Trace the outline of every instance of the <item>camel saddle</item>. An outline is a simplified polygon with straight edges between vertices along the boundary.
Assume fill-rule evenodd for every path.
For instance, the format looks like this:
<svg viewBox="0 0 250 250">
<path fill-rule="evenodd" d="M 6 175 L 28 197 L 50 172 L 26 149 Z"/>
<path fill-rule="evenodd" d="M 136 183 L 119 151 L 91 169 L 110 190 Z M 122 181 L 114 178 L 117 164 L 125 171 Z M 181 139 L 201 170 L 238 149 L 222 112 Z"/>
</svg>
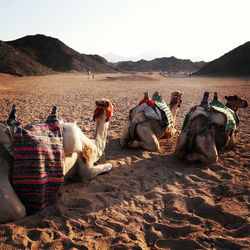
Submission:
<svg viewBox="0 0 250 250">
<path fill-rule="evenodd" d="M 213 112 L 213 109 L 218 112 L 224 113 L 227 118 L 227 123 L 225 127 L 225 130 L 228 131 L 234 129 L 236 129 L 239 124 L 239 120 L 237 115 L 236 112 L 231 109 L 217 100 L 212 100 L 210 103 L 210 107 L 212 110 Z"/>
<path fill-rule="evenodd" d="M 227 123 L 225 126 L 225 132 L 229 132 L 236 129 L 239 124 L 239 120 L 237 115 L 236 112 L 229 108 L 225 105 L 220 102 L 221 101 L 216 100 L 212 100 L 209 105 L 208 110 L 210 113 L 213 112 L 219 112 L 225 114 L 225 115 L 227 118 Z M 196 106 L 194 107 L 192 107 L 188 113 L 186 115 L 183 122 L 182 131 L 188 125 L 189 119 L 191 115 L 196 108 Z"/>
<path fill-rule="evenodd" d="M 161 126 L 163 127 L 167 127 L 172 128 L 173 126 L 173 118 L 172 113 L 171 111 L 162 98 L 158 95 L 154 94 L 152 100 L 148 99 L 144 99 L 139 102 L 139 105 L 132 109 L 130 111 L 129 117 L 130 125 L 129 129 L 130 133 L 130 139 L 135 138 L 136 136 L 136 126 L 140 123 L 146 122 L 147 121 L 139 122 L 132 122 L 132 118 L 131 116 L 132 114 L 136 114 L 143 111 L 148 118 L 152 120 L 152 122 L 160 122 Z"/>
<path fill-rule="evenodd" d="M 152 100 L 156 105 L 165 115 L 167 119 L 168 125 L 166 125 L 170 128 L 173 128 L 173 117 L 172 113 L 170 109 L 165 102 L 161 97 L 161 96 L 155 94 L 152 99 Z"/>
<path fill-rule="evenodd" d="M 30 125 L 23 128 L 22 127 L 18 127 L 14 135 L 14 156 L 12 180 L 13 188 L 25 206 L 28 214 L 32 213 L 45 207 L 47 204 L 55 199 L 63 182 L 63 159 L 64 155 L 62 130 L 58 121 L 56 120 L 46 120 L 48 121 Z"/>
</svg>

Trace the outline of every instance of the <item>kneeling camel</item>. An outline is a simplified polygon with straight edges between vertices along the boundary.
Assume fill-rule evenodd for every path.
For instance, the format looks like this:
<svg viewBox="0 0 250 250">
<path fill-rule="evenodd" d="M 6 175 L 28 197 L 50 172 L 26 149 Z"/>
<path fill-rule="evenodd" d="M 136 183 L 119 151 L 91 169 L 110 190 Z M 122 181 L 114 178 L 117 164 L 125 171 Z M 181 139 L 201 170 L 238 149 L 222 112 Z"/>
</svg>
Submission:
<svg viewBox="0 0 250 250">
<path fill-rule="evenodd" d="M 183 127 L 176 144 L 175 152 L 175 156 L 180 159 L 185 159 L 191 162 L 196 161 L 200 161 L 204 163 L 214 163 L 218 161 L 218 150 L 221 150 L 225 148 L 229 149 L 236 145 L 236 139 L 237 127 L 239 123 L 237 112 L 239 108 L 247 108 L 248 104 L 246 100 L 236 95 L 232 96 L 225 96 L 227 103 L 224 105 L 218 101 L 217 93 L 215 93 L 213 101 L 208 106 L 208 101 L 209 93 L 205 91 L 201 104 L 192 108 L 186 116 L 184 120 Z"/>
<path fill-rule="evenodd" d="M 78 173 L 82 182 L 89 180 L 102 173 L 110 171 L 112 167 L 110 163 L 94 165 L 94 163 L 98 161 L 103 154 L 105 149 L 109 120 L 113 113 L 113 104 L 107 99 L 102 99 L 97 101 L 94 117 L 96 124 L 96 131 L 94 139 L 89 139 L 80 129 L 75 123 L 64 123 L 63 121 L 59 121 L 59 126 L 62 132 L 63 147 L 62 177 L 62 181 L 66 181 L 68 177 L 72 176 L 74 173 Z M 22 200 L 13 188 L 13 165 L 15 165 L 15 153 L 13 149 L 16 128 L 18 123 L 15 119 L 15 106 L 7 122 L 0 122 L 0 222 L 3 223 L 17 220 L 27 215 L 26 207 Z M 55 108 L 54 110 L 51 116 L 55 116 Z"/>
<path fill-rule="evenodd" d="M 120 144 L 123 147 L 135 148 L 140 147 L 150 151 L 161 151 L 159 140 L 164 137 L 173 137 L 177 131 L 175 128 L 175 123 L 176 115 L 182 101 L 182 93 L 178 91 L 171 94 L 171 100 L 168 108 L 164 101 L 162 99 L 157 92 L 154 94 L 152 100 L 149 99 L 147 91 L 144 95 L 144 99 L 140 102 L 138 106 L 130 111 L 130 119 L 126 125 L 123 128 L 121 133 Z M 161 119 L 154 119 L 146 115 L 145 110 L 140 110 L 143 105 L 150 112 L 154 110 L 161 113 L 160 114 Z M 159 108 L 162 104 L 169 114 L 165 116 L 165 112 Z M 139 112 L 135 112 L 133 111 L 139 108 Z"/>
</svg>

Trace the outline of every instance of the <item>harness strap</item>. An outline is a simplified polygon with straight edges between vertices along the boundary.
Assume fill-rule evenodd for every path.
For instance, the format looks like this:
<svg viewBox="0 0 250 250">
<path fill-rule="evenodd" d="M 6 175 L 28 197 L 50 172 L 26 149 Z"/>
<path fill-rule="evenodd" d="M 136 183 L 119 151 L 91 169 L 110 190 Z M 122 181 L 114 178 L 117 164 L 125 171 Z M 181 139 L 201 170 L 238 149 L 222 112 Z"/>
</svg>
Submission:
<svg viewBox="0 0 250 250">
<path fill-rule="evenodd" d="M 94 113 L 93 120 L 94 120 L 102 114 L 103 113 L 101 113 L 104 109 L 106 113 L 106 121 L 108 122 L 110 119 L 112 115 L 113 111 L 113 109 L 112 108 L 99 105 L 98 105 L 95 110 Z"/>
<path fill-rule="evenodd" d="M 230 108 L 236 112 L 236 111 L 241 107 L 235 103 L 231 102 L 232 101 L 227 101 L 226 105 L 229 109 Z"/>
</svg>

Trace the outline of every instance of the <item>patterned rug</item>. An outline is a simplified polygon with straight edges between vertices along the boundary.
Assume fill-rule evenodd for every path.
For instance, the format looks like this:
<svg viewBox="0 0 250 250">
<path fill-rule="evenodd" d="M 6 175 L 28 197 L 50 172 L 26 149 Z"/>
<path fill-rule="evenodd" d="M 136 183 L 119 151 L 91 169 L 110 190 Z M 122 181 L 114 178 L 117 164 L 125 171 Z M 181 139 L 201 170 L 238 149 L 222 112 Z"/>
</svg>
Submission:
<svg viewBox="0 0 250 250">
<path fill-rule="evenodd" d="M 164 111 L 168 121 L 168 126 L 169 128 L 173 128 L 173 117 L 172 113 L 170 109 L 165 102 L 160 96 L 156 95 L 154 95 L 152 99 L 153 101 L 160 110 Z"/>
<path fill-rule="evenodd" d="M 60 127 L 58 121 L 54 122 L 47 121 L 42 123 L 34 124 L 21 128 L 20 126 L 14 136 L 14 159 L 12 180 L 13 188 L 26 207 L 28 214 L 43 208 L 51 201 L 55 199 L 63 182 L 63 143 L 62 132 Z"/>
</svg>

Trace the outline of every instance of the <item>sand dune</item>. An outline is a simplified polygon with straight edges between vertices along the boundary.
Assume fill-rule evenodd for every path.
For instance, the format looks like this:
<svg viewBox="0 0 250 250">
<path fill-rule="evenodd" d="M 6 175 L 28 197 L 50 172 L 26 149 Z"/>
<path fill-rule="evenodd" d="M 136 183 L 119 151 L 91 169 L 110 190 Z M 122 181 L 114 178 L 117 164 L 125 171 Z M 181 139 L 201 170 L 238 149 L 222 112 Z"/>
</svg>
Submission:
<svg viewBox="0 0 250 250">
<path fill-rule="evenodd" d="M 72 178 L 62 189 L 62 193 L 54 203 L 40 212 L 15 222 L 0 225 L 0 249 L 7 249 L 159 249 L 163 248 L 176 249 L 248 249 L 250 244 L 249 234 L 250 230 L 249 219 L 249 147 L 250 143 L 249 130 L 249 108 L 240 112 L 239 138 L 237 147 L 231 151 L 221 152 L 219 156 L 220 160 L 217 164 L 207 165 L 177 160 L 173 155 L 176 139 L 160 141 L 165 153 L 152 152 L 141 150 L 122 149 L 119 144 L 120 131 L 127 118 L 128 110 L 137 104 L 145 91 L 154 92 L 158 90 L 168 104 L 171 91 L 180 90 L 184 93 L 182 105 L 177 116 L 177 128 L 180 129 L 186 112 L 194 105 L 199 104 L 204 91 L 217 92 L 221 101 L 225 95 L 237 94 L 250 100 L 249 79 L 223 78 L 163 78 L 158 75 L 152 75 L 145 81 L 144 77 L 127 75 L 111 75 L 112 81 L 108 80 L 104 74 L 95 75 L 95 79 L 88 79 L 84 74 L 59 74 L 50 76 L 14 78 L 0 77 L 0 99 L 1 107 L 0 120 L 6 119 L 13 103 L 17 104 L 19 121 L 24 125 L 46 119 L 53 105 L 57 105 L 59 117 L 65 121 L 75 121 L 88 137 L 94 137 L 94 123 L 92 119 L 94 108 L 94 100 L 101 97 L 109 98 L 116 104 L 117 110 L 111 120 L 106 151 L 106 161 L 114 164 L 111 172 L 97 177 L 84 186 L 77 178 Z"/>
</svg>

